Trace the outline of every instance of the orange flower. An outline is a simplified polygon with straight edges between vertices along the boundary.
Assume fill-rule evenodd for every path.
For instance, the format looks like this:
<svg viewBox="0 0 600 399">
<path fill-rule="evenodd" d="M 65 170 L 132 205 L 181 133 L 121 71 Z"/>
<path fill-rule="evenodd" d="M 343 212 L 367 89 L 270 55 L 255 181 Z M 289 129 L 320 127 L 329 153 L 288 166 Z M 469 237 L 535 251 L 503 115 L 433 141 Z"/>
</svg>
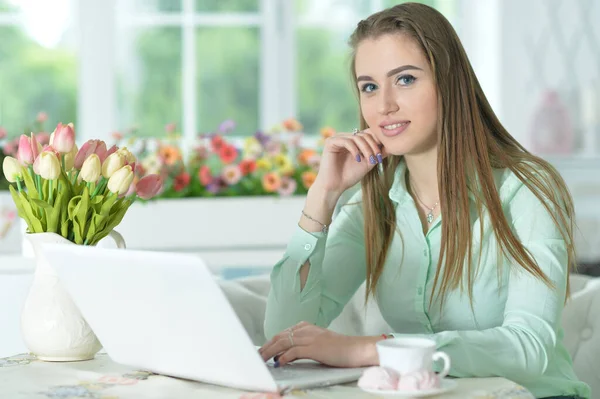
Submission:
<svg viewBox="0 0 600 399">
<path fill-rule="evenodd" d="M 303 125 L 300 122 L 293 118 L 288 118 L 290 119 L 284 120 L 282 124 L 285 129 L 289 131 L 300 131 L 303 129 Z"/>
<path fill-rule="evenodd" d="M 245 159 L 240 162 L 239 167 L 241 171 L 243 176 L 245 176 L 255 171 L 257 167 L 256 162 L 254 159 Z"/>
<path fill-rule="evenodd" d="M 334 129 L 331 127 L 325 127 L 320 130 L 321 136 L 325 139 L 334 136 L 336 133 L 335 129 Z"/>
<path fill-rule="evenodd" d="M 279 175 L 273 172 L 264 175 L 262 181 L 263 188 L 268 192 L 270 193 L 274 192 L 278 190 L 281 184 L 281 179 Z"/>
<path fill-rule="evenodd" d="M 201 166 L 198 172 L 198 176 L 200 183 L 204 186 L 206 186 L 213 182 L 213 177 L 210 170 L 208 166 L 204 165 L 202 166 Z"/>
<path fill-rule="evenodd" d="M 225 144 L 219 151 L 219 155 L 223 163 L 228 164 L 232 163 L 236 159 L 238 154 L 236 149 L 233 146 Z"/>
<path fill-rule="evenodd" d="M 172 165 L 181 160 L 182 158 L 181 151 L 180 153 L 179 149 L 173 146 L 162 146 L 159 151 L 159 155 L 163 162 L 168 165 Z"/>
<path fill-rule="evenodd" d="M 301 174 L 303 184 L 306 189 L 310 188 L 314 182 L 317 176 L 315 172 L 309 171 L 307 171 Z"/>
<path fill-rule="evenodd" d="M 298 156 L 298 160 L 299 164 L 303 165 L 307 165 L 309 160 L 312 156 L 316 154 L 316 151 L 315 151 L 311 149 L 304 149 Z"/>
</svg>

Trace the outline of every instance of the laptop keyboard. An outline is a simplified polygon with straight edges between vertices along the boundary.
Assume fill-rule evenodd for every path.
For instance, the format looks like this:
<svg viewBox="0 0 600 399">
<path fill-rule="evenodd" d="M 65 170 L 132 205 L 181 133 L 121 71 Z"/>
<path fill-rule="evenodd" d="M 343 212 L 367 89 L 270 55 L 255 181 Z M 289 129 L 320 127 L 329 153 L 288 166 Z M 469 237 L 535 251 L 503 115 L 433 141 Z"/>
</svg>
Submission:
<svg viewBox="0 0 600 399">
<path fill-rule="evenodd" d="M 309 378 L 316 375 L 322 375 L 325 370 L 329 378 L 333 378 L 337 375 L 348 375 L 348 369 L 328 367 L 318 363 L 310 362 L 291 363 L 281 367 L 275 368 L 273 363 L 269 362 L 267 365 L 270 372 L 275 380 L 291 380 L 301 378 Z"/>
</svg>

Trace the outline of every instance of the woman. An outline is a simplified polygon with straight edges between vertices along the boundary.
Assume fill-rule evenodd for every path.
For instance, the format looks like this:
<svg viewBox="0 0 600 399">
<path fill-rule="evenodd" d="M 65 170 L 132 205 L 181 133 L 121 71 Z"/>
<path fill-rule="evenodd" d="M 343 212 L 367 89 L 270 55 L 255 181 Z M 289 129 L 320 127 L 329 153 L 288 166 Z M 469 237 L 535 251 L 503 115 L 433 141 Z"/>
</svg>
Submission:
<svg viewBox="0 0 600 399">
<path fill-rule="evenodd" d="M 265 322 L 266 337 L 273 338 L 259 350 L 265 360 L 276 356 L 279 366 L 303 357 L 334 366 L 345 367 L 378 365 L 375 343 L 383 337 L 356 337 L 340 335 L 326 329 L 366 279 L 367 296 L 373 295 L 394 336 L 420 335 L 432 338 L 452 359 L 451 375 L 458 377 L 501 376 L 520 383 L 538 397 L 590 397 L 589 387 L 575 378 L 570 357 L 562 343 L 561 314 L 568 289 L 569 266 L 574 263 L 572 199 L 561 176 L 548 163 L 526 151 L 501 125 L 486 99 L 456 33 L 442 14 L 424 5 L 407 3 L 379 12 L 360 22 L 351 38 L 353 79 L 359 96 L 362 131 L 337 135 L 326 140 L 318 177 L 308 193 L 297 230 L 282 260 L 273 268 Z M 341 193 L 361 181 L 362 189 L 341 211 L 328 231 L 332 213 Z"/>
</svg>

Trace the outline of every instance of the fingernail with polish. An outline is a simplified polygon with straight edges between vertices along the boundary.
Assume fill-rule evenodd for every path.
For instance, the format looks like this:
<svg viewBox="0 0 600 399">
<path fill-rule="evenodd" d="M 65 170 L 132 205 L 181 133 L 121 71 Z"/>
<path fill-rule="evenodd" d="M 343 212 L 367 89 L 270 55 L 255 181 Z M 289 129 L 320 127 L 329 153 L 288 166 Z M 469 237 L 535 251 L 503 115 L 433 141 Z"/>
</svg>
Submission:
<svg viewBox="0 0 600 399">
<path fill-rule="evenodd" d="M 372 154 L 369 158 L 370 159 L 370 163 L 374 165 L 375 164 L 377 163 L 375 158 Z"/>
<path fill-rule="evenodd" d="M 379 163 L 382 163 L 383 161 L 382 154 L 380 153 L 378 154 L 377 155 L 377 159 Z"/>
<path fill-rule="evenodd" d="M 276 368 L 280 367 L 279 361 L 275 361 L 274 363 L 274 367 Z"/>
<path fill-rule="evenodd" d="M 356 160 L 357 162 L 361 162 L 361 158 L 360 155 L 356 155 Z"/>
</svg>

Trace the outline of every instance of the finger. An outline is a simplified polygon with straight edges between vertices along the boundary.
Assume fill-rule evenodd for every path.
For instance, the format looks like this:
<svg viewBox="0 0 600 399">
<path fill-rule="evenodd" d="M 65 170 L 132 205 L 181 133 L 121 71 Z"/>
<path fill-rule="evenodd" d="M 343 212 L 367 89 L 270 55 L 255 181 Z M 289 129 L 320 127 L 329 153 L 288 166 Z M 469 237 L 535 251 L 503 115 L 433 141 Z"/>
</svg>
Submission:
<svg viewBox="0 0 600 399">
<path fill-rule="evenodd" d="M 287 339 L 289 332 L 290 328 L 284 330 L 273 337 L 259 349 L 259 354 L 262 354 L 261 355 L 266 352 L 269 352 L 273 346 L 274 345 L 278 342 L 283 339 Z"/>
<path fill-rule="evenodd" d="M 357 136 L 357 138 L 359 138 L 365 141 L 370 149 L 370 151 L 373 155 L 375 160 L 379 163 L 383 162 L 383 157 L 380 150 L 379 145 L 374 138 L 374 137 L 366 133 L 362 133 Z"/>
<path fill-rule="evenodd" d="M 281 367 L 295 360 L 302 359 L 312 359 L 311 353 L 312 351 L 311 346 L 294 346 L 294 347 L 285 352 L 279 356 L 278 362 L 278 366 Z"/>
<path fill-rule="evenodd" d="M 340 137 L 334 137 L 327 139 L 329 146 L 338 149 L 344 149 L 350 153 L 357 162 L 361 162 L 364 158 L 355 142 L 349 138 L 352 136 Z"/>
<path fill-rule="evenodd" d="M 367 132 L 362 133 L 364 134 L 358 134 L 367 141 L 372 149 L 373 149 L 375 156 L 379 163 L 383 162 L 384 156 L 383 146 L 382 144 L 377 137 Z"/>
<path fill-rule="evenodd" d="M 370 165 L 376 165 L 378 162 L 376 155 L 379 151 L 378 149 L 374 149 L 367 141 L 364 135 L 359 134 L 359 135 L 352 136 L 351 140 L 355 143 Z"/>
<path fill-rule="evenodd" d="M 277 342 L 283 339 L 289 340 L 289 331 L 293 331 L 295 335 L 297 330 L 304 328 L 307 326 L 312 326 L 312 324 L 305 321 L 301 321 L 295 325 L 284 330 L 275 336 L 260 348 L 259 349 L 259 353 L 261 355 Z"/>
<path fill-rule="evenodd" d="M 300 339 L 294 336 L 290 341 L 290 337 L 286 334 L 285 338 L 281 338 L 272 345 L 265 350 L 261 355 L 264 361 L 266 361 L 272 358 L 277 355 L 282 353 L 286 351 L 292 347 L 292 341 L 294 345 L 302 344 Z"/>
<path fill-rule="evenodd" d="M 304 327 L 314 325 L 305 321 L 301 321 L 292 328 L 292 330 L 295 330 Z"/>
</svg>

